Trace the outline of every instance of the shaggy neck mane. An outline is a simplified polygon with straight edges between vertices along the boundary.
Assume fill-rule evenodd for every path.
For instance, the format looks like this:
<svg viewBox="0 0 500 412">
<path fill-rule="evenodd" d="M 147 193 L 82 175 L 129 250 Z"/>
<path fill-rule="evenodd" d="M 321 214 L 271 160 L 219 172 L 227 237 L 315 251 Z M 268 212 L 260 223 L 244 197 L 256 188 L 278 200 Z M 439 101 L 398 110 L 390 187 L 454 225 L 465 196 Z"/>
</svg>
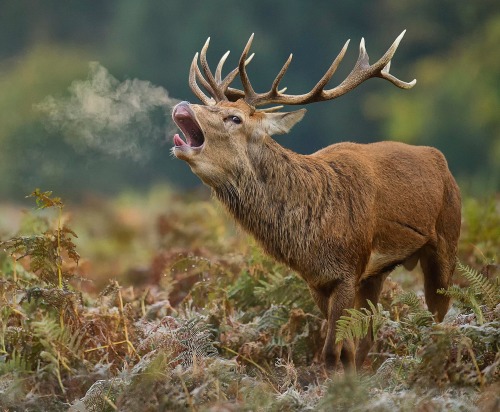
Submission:
<svg viewBox="0 0 500 412">
<path fill-rule="evenodd" d="M 308 253 L 309 249 L 314 246 L 316 234 L 311 229 L 317 225 L 311 225 L 312 220 L 322 219 L 326 210 L 331 208 L 331 204 L 337 196 L 333 194 L 339 190 L 335 185 L 335 174 L 326 162 L 319 161 L 310 156 L 300 155 L 282 147 L 271 138 L 267 138 L 264 146 L 248 147 L 248 157 L 251 167 L 242 167 L 230 177 L 214 186 L 215 195 L 222 202 L 243 228 L 254 235 L 268 253 L 295 268 L 295 262 Z"/>
</svg>

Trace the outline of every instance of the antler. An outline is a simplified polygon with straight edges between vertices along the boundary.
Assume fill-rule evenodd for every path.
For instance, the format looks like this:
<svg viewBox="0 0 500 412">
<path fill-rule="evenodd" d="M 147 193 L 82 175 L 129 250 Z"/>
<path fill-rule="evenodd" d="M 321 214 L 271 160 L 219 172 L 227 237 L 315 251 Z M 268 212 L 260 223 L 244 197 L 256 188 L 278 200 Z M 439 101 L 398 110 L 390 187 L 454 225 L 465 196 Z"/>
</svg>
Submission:
<svg viewBox="0 0 500 412">
<path fill-rule="evenodd" d="M 218 101 L 227 100 L 233 101 L 242 98 L 248 103 L 256 107 L 271 104 L 295 105 L 330 100 L 345 94 L 370 78 L 379 77 L 389 81 L 398 87 L 405 89 L 413 88 L 417 81 L 405 82 L 397 78 L 389 73 L 391 59 L 395 53 L 400 42 L 406 31 L 405 29 L 397 38 L 381 59 L 371 66 L 363 37 L 360 43 L 360 49 L 357 61 L 353 69 L 344 81 L 339 85 L 331 89 L 324 90 L 345 55 L 349 44 L 348 40 L 329 68 L 312 90 L 305 94 L 299 95 L 284 94 L 285 89 L 279 90 L 279 84 L 286 72 L 291 62 L 293 54 L 291 54 L 274 80 L 270 90 L 264 93 L 255 93 L 246 71 L 246 66 L 254 56 L 254 54 L 247 58 L 253 40 L 254 34 L 251 35 L 243 51 L 237 68 L 231 71 L 222 81 L 221 77 L 222 67 L 229 53 L 228 51 L 221 59 L 217 67 L 215 78 L 211 72 L 206 61 L 206 52 L 210 38 L 206 42 L 201 52 L 200 59 L 206 79 L 202 76 L 197 63 L 199 54 L 195 55 L 190 72 L 190 85 L 195 94 L 206 104 L 213 104 Z M 244 91 L 228 87 L 239 72 Z M 206 96 L 196 84 L 196 79 L 199 79 L 205 89 L 209 92 L 213 99 Z"/>
<path fill-rule="evenodd" d="M 244 93 L 239 90 L 228 87 L 235 78 L 239 71 L 238 67 L 234 69 L 223 79 L 221 79 L 222 69 L 225 62 L 230 52 L 229 50 L 223 55 L 218 64 L 216 69 L 215 76 L 211 73 L 206 57 L 206 53 L 210 40 L 209 36 L 202 49 L 200 55 L 200 60 L 205 77 L 202 74 L 198 65 L 198 53 L 195 54 L 191 66 L 189 76 L 189 84 L 192 90 L 199 99 L 206 105 L 212 105 L 220 101 L 229 100 L 234 101 L 244 97 Z M 254 58 L 254 53 L 244 60 L 243 66 L 247 65 Z M 200 88 L 197 83 L 198 79 L 205 89 L 212 97 L 208 97 Z"/>
</svg>

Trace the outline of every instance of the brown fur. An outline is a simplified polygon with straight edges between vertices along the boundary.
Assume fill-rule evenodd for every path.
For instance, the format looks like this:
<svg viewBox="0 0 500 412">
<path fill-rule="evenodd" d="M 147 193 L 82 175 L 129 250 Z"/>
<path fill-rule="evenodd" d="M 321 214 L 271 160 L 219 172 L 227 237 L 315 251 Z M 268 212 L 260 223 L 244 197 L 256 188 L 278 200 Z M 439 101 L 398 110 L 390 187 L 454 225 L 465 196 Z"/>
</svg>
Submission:
<svg viewBox="0 0 500 412">
<path fill-rule="evenodd" d="M 173 150 L 176 156 L 188 162 L 195 173 L 212 188 L 216 196 L 245 230 L 253 235 L 268 253 L 297 271 L 307 283 L 313 297 L 327 320 L 328 330 L 323 353 L 327 366 L 334 367 L 340 358 L 346 370 L 361 366 L 372 343 L 371 334 L 361 341 L 355 358 L 353 342 L 345 342 L 341 349 L 334 343 L 336 322 L 346 308 L 367 306 L 367 300 L 377 303 L 384 279 L 396 266 L 402 264 L 411 268 L 420 260 L 425 279 L 425 298 L 430 311 L 441 321 L 448 310 L 449 298 L 436 293 L 436 289 L 448 287 L 454 267 L 461 220 L 459 190 L 442 154 L 434 148 L 413 146 L 394 142 L 382 142 L 370 144 L 341 143 L 332 145 L 311 155 L 300 155 L 282 147 L 269 136 L 273 133 L 286 133 L 303 115 L 304 111 L 285 113 L 259 113 L 243 101 L 218 103 L 213 106 L 189 105 L 205 137 L 204 147 L 196 152 Z M 234 124 L 227 118 L 237 114 L 242 120 L 242 124 Z"/>
</svg>

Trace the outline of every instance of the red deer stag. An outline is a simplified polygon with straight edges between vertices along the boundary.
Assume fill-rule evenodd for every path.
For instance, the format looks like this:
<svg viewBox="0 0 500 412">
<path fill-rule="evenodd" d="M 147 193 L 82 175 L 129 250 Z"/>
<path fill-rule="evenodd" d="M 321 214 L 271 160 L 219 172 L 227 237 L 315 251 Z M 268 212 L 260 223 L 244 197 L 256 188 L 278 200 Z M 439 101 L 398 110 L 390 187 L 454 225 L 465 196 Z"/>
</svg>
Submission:
<svg viewBox="0 0 500 412">
<path fill-rule="evenodd" d="M 417 81 L 403 82 L 389 73 L 390 62 L 403 35 L 404 31 L 379 61 L 371 65 L 362 39 L 358 59 L 352 71 L 340 85 L 324 90 L 348 48 L 348 41 L 324 75 L 309 93 L 298 95 L 285 94 L 278 86 L 291 62 L 291 55 L 275 78 L 269 92 L 256 93 L 249 80 L 245 67 L 254 55 L 247 57 L 254 35 L 249 39 L 236 68 L 222 79 L 222 68 L 229 52 L 222 57 L 214 73 L 210 70 L 206 56 L 209 39 L 200 53 L 201 71 L 196 53 L 189 72 L 189 86 L 204 105 L 181 102 L 173 110 L 173 119 L 185 136 L 185 140 L 175 134 L 173 154 L 188 163 L 192 170 L 206 184 L 245 230 L 253 235 L 267 252 L 299 273 L 307 283 L 313 298 L 327 320 L 327 334 L 322 357 L 327 367 L 334 368 L 340 358 L 345 370 L 360 368 L 372 344 L 371 332 L 360 342 L 356 354 L 353 342 L 335 343 L 336 323 L 346 308 L 367 307 L 368 300 L 376 304 L 386 277 L 398 264 L 412 270 L 420 260 L 425 279 L 425 298 L 429 309 L 440 322 L 449 308 L 449 298 L 436 293 L 437 289 L 448 287 L 454 267 L 461 220 L 460 194 L 442 153 L 432 147 L 419 147 L 390 141 L 367 144 L 341 143 L 332 145 L 310 155 L 297 154 L 279 145 L 271 136 L 286 133 L 305 115 L 305 109 L 291 112 L 276 112 L 284 106 L 256 110 L 259 105 L 298 105 L 334 99 L 350 91 L 369 78 L 380 77 L 403 89 L 410 89 Z M 229 87 L 239 73 L 244 90 Z M 212 96 L 207 97 L 197 82 Z"/>
</svg>

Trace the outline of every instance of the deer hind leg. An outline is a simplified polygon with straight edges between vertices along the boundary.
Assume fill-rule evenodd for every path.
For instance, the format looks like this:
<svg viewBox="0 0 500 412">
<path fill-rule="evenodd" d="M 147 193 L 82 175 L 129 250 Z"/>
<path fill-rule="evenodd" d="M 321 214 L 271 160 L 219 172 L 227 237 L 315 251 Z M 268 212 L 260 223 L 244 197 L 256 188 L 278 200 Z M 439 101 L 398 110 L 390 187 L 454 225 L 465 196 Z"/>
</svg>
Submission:
<svg viewBox="0 0 500 412">
<path fill-rule="evenodd" d="M 445 190 L 446 201 L 443 209 L 440 214 L 436 223 L 436 237 L 430 242 L 422 248 L 420 256 L 421 267 L 424 274 L 424 282 L 425 298 L 429 311 L 435 315 L 438 322 L 442 321 L 448 310 L 450 301 L 449 297 L 437 293 L 437 290 L 442 288 L 446 289 L 450 286 L 451 280 L 456 264 L 457 244 L 460 233 L 461 218 L 460 201 L 460 196 L 457 188 L 455 191 L 452 186 Z"/>
<path fill-rule="evenodd" d="M 363 308 L 369 308 L 368 301 L 370 301 L 376 306 L 378 302 L 381 291 L 382 291 L 383 283 L 390 271 L 386 271 L 361 280 L 356 295 L 356 303 L 355 307 L 358 309 Z M 370 324 L 367 335 L 359 341 L 358 347 L 356 353 L 356 369 L 360 370 L 369 351 L 373 344 L 373 333 L 372 324 Z"/>
<path fill-rule="evenodd" d="M 353 341 L 345 341 L 341 344 L 335 344 L 336 334 L 336 322 L 344 313 L 345 309 L 354 307 L 354 302 L 355 290 L 353 282 L 345 280 L 336 283 L 333 287 L 325 288 L 330 290 L 326 293 L 317 289 L 312 293 L 317 303 L 321 303 L 320 307 L 326 316 L 327 320 L 327 334 L 323 350 L 322 356 L 328 369 L 333 370 L 336 366 L 340 358 L 345 372 L 355 371 L 355 347 Z"/>
<path fill-rule="evenodd" d="M 436 317 L 437 321 L 441 322 L 449 309 L 450 297 L 436 293 L 440 289 L 445 289 L 449 287 L 455 266 L 456 260 L 456 256 L 454 252 L 450 251 L 445 242 L 440 238 L 436 245 L 428 245 L 423 248 L 420 260 L 422 269 L 424 276 L 424 284 L 425 298 L 429 311 Z"/>
</svg>

